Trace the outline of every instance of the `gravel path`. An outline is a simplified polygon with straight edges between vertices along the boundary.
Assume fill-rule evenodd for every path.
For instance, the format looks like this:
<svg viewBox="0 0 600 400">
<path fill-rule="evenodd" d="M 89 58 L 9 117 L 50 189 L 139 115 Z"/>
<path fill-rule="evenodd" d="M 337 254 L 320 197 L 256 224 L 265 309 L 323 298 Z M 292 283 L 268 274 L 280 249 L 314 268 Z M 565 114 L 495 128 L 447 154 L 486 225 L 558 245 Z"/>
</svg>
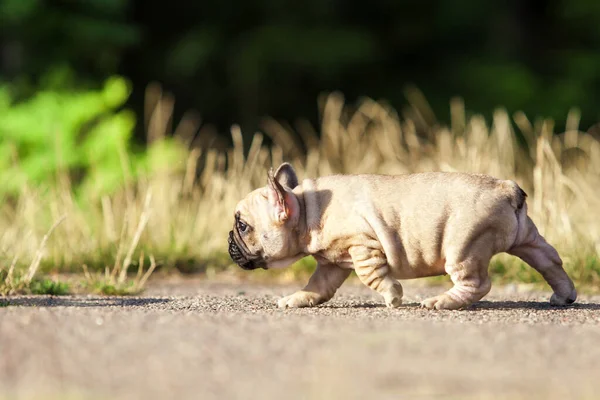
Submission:
<svg viewBox="0 0 600 400">
<path fill-rule="evenodd" d="M 494 288 L 484 301 L 464 311 L 427 311 L 416 306 L 418 301 L 443 290 L 405 282 L 405 305 L 398 309 L 386 309 L 379 296 L 360 286 L 347 283 L 330 303 L 313 309 L 279 310 L 275 306 L 278 297 L 295 291 L 300 285 L 262 285 L 191 280 L 154 285 L 143 297 L 127 298 L 87 297 L 17 297 L 0 302 L 0 394 L 12 398 L 60 398 L 187 399 L 366 399 L 493 398 L 554 399 L 597 398 L 600 391 L 600 297 L 581 296 L 575 305 L 558 309 L 547 304 L 549 293 L 522 291 L 515 287 Z"/>
</svg>

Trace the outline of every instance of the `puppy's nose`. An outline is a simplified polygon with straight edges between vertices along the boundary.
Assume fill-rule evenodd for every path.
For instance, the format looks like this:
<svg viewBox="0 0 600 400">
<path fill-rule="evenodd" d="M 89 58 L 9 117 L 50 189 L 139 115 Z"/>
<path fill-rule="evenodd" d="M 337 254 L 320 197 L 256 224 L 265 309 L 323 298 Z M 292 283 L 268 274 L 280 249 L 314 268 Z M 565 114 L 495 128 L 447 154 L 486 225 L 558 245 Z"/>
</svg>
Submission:
<svg viewBox="0 0 600 400">
<path fill-rule="evenodd" d="M 249 261 L 243 264 L 239 264 L 240 267 L 245 270 L 253 270 L 257 268 L 253 261 Z"/>
<path fill-rule="evenodd" d="M 235 242 L 233 235 L 233 231 L 230 231 L 228 241 L 228 251 L 231 258 L 234 262 L 242 268 L 246 270 L 251 270 L 257 268 L 254 265 L 253 261 L 249 260 L 244 256 Z"/>
</svg>

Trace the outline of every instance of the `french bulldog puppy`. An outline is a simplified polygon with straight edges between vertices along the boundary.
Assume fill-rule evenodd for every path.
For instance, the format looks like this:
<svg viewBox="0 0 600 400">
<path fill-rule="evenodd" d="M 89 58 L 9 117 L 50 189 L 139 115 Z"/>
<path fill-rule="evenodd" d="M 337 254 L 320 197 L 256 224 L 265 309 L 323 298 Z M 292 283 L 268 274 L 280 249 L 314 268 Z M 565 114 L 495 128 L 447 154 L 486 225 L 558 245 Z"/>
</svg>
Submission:
<svg viewBox="0 0 600 400">
<path fill-rule="evenodd" d="M 562 266 L 562 261 L 557 252 L 540 234 L 527 213 L 526 194 L 515 182 L 478 174 L 433 172 L 394 176 L 378 175 L 337 175 L 305 180 L 299 184 L 296 173 L 290 164 L 284 162 L 275 173 L 269 171 L 266 186 L 253 191 L 236 205 L 234 226 L 229 235 L 229 253 L 233 261 L 245 269 L 285 267 L 310 254 L 317 260 L 317 268 L 304 289 L 279 300 L 279 307 L 300 307 L 315 306 L 329 300 L 353 270 L 363 283 L 380 294 L 388 307 L 399 307 L 402 303 L 403 290 L 398 280 L 449 274 L 454 287 L 439 295 L 425 300 L 420 304 L 429 309 L 460 309 L 468 306 L 484 297 L 492 289 L 487 267 L 493 255 L 504 252 L 517 256 L 539 272 L 555 292 L 550 299 L 551 304 L 561 305 L 573 303 L 577 296 L 574 285 Z"/>
</svg>

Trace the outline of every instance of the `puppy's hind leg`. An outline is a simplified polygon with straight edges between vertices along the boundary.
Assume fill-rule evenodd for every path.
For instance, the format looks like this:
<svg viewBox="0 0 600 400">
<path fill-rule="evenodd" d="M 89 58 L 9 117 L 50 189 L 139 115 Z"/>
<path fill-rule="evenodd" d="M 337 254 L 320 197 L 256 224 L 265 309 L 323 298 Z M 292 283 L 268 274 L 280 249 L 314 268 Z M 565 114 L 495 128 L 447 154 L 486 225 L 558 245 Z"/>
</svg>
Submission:
<svg viewBox="0 0 600 400">
<path fill-rule="evenodd" d="M 399 307 L 402 303 L 403 290 L 401 284 L 391 276 L 387 259 L 383 253 L 379 250 L 361 246 L 356 246 L 349 249 L 349 253 L 352 258 L 355 270 L 362 283 L 381 294 L 383 297 L 387 307 Z"/>
<path fill-rule="evenodd" d="M 550 300 L 551 304 L 560 305 L 571 304 L 577 299 L 577 293 L 573 283 L 562 266 L 562 261 L 557 251 L 539 233 L 536 226 L 528 216 L 524 224 L 525 233 L 521 241 L 511 248 L 507 252 L 520 258 L 532 267 L 537 270 L 548 283 L 554 292 Z"/>
<path fill-rule="evenodd" d="M 452 310 L 464 308 L 480 300 L 491 290 L 491 281 L 488 274 L 489 262 L 493 254 L 493 243 L 496 236 L 492 231 L 481 235 L 474 241 L 465 244 L 447 252 L 445 271 L 449 274 L 454 286 L 443 294 L 425 300 L 420 304 L 429 309 L 445 309 Z"/>
<path fill-rule="evenodd" d="M 323 303 L 331 299 L 337 290 L 349 276 L 351 271 L 350 269 L 343 269 L 333 264 L 327 264 L 319 263 L 315 271 L 304 289 L 293 294 L 283 298 L 278 301 L 278 307 L 284 308 L 312 307 Z"/>
<path fill-rule="evenodd" d="M 426 299 L 420 303 L 422 306 L 429 309 L 445 309 L 452 310 L 464 308 L 478 301 L 486 295 L 491 290 L 491 281 L 488 275 L 488 269 L 489 259 L 484 261 L 473 259 L 469 259 L 461 262 L 447 264 L 445 270 L 449 274 L 454 285 L 451 289 L 440 295 Z"/>
</svg>

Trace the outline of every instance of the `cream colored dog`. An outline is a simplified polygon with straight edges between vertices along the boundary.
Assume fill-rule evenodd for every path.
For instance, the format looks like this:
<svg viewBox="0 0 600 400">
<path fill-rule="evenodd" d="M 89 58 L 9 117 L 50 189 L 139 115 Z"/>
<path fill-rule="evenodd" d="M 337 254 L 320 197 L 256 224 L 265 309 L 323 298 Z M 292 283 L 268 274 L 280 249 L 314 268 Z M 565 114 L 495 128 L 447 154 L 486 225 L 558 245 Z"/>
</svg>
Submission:
<svg viewBox="0 0 600 400">
<path fill-rule="evenodd" d="M 305 180 L 300 184 L 292 167 L 284 162 L 274 174 L 269 170 L 267 186 L 251 192 L 236 206 L 234 227 L 229 236 L 229 252 L 232 259 L 244 269 L 285 267 L 310 254 L 317 260 L 317 268 L 304 289 L 281 299 L 279 307 L 299 307 L 314 306 L 330 300 L 353 269 L 364 284 L 381 294 L 387 306 L 396 307 L 402 303 L 403 290 L 397 280 L 449 274 L 454 286 L 443 294 L 425 300 L 420 304 L 429 309 L 459 309 L 478 301 L 490 291 L 491 283 L 488 274 L 488 264 L 493 255 L 503 252 L 518 256 L 541 274 L 554 291 L 550 303 L 560 305 L 575 302 L 577 295 L 573 283 L 564 270 L 558 252 L 539 234 L 535 225 L 527 215 L 526 194 L 515 182 L 482 175 L 459 173 L 421 173 L 396 176 L 374 175 L 337 175 Z"/>
</svg>

